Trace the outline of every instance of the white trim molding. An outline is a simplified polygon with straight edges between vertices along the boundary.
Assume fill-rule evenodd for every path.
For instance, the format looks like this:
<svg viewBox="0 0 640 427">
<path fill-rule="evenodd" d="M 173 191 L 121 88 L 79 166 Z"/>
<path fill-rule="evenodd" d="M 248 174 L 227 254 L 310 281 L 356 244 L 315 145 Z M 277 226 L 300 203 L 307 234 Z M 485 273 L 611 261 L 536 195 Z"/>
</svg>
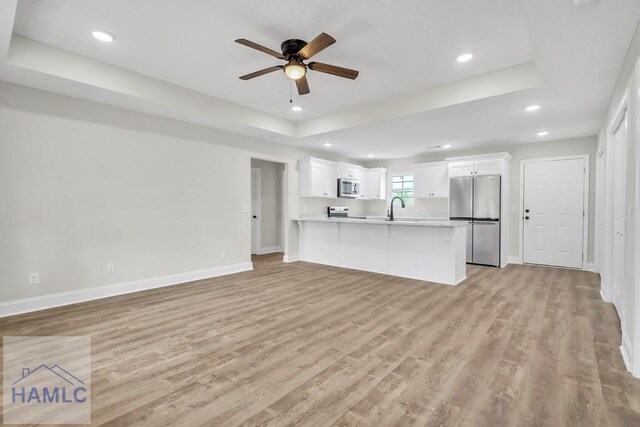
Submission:
<svg viewBox="0 0 640 427">
<path fill-rule="evenodd" d="M 248 262 L 195 271 L 180 273 L 172 275 L 128 282 L 99 287 L 88 288 L 11 301 L 0 303 L 0 318 L 83 302 L 154 289 L 197 281 L 252 270 L 253 264 Z"/>
<path fill-rule="evenodd" d="M 508 264 L 522 264 L 522 258 L 518 256 L 509 256 L 508 259 Z"/>
<path fill-rule="evenodd" d="M 624 330 L 622 330 L 622 345 L 620 346 L 620 350 L 622 355 L 625 366 L 628 372 L 635 376 L 638 376 L 634 369 L 633 363 L 632 350 L 632 345 L 628 336 Z"/>
<path fill-rule="evenodd" d="M 265 247 L 261 248 L 256 251 L 256 255 L 262 255 L 274 253 L 282 252 L 284 251 L 282 246 L 276 246 L 272 247 Z"/>
<path fill-rule="evenodd" d="M 289 263 L 296 262 L 300 261 L 300 256 L 298 255 L 289 255 L 285 254 L 283 258 L 283 263 Z"/>
</svg>

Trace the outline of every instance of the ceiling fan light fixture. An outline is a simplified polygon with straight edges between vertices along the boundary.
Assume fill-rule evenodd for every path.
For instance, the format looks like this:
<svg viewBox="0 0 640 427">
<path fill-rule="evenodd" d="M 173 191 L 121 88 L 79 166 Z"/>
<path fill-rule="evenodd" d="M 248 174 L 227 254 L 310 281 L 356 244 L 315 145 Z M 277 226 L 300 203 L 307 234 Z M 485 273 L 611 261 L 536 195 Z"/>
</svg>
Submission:
<svg viewBox="0 0 640 427">
<path fill-rule="evenodd" d="M 288 63 L 288 64 L 284 66 L 284 71 L 287 76 L 288 77 L 293 80 L 297 80 L 303 77 L 306 73 L 306 69 L 305 65 L 298 61 L 292 61 Z"/>
</svg>

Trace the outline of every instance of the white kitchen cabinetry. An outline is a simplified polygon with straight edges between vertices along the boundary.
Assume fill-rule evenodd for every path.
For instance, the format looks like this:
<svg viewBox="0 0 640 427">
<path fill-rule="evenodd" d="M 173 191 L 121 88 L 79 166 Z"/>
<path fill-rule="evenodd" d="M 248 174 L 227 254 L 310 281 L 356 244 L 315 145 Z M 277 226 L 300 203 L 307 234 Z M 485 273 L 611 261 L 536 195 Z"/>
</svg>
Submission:
<svg viewBox="0 0 640 427">
<path fill-rule="evenodd" d="M 362 167 L 356 165 L 340 163 L 338 164 L 339 172 L 339 178 L 348 179 L 360 180 L 362 177 L 364 171 Z"/>
<path fill-rule="evenodd" d="M 502 175 L 504 172 L 504 164 L 505 160 L 502 158 L 496 158 L 492 159 L 485 159 L 473 161 L 456 161 L 449 163 L 449 177 L 452 178 L 457 177 L 491 175 Z"/>
<path fill-rule="evenodd" d="M 437 163 L 431 163 L 414 165 L 413 170 L 414 188 L 413 192 L 414 198 L 449 198 L 449 170 L 447 162 L 439 162 Z"/>
<path fill-rule="evenodd" d="M 475 166 L 474 162 L 454 162 L 449 164 L 449 177 L 451 178 L 458 177 L 469 176 L 473 175 L 475 170 Z"/>
<path fill-rule="evenodd" d="M 372 169 L 368 169 L 364 171 L 364 179 L 361 179 L 361 186 L 365 200 L 382 200 L 386 199 L 386 183 L 387 169 L 383 168 L 376 168 Z"/>
<path fill-rule="evenodd" d="M 336 163 L 330 161 L 314 158 L 305 158 L 300 160 L 300 197 L 337 198 L 337 180 L 338 176 Z"/>
</svg>

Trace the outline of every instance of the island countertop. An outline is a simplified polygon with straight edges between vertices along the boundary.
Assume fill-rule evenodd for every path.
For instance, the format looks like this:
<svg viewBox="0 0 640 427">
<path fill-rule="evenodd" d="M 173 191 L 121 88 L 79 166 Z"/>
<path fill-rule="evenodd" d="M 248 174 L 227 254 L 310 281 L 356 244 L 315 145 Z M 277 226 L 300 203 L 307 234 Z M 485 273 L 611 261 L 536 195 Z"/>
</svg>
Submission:
<svg viewBox="0 0 640 427">
<path fill-rule="evenodd" d="M 302 217 L 295 220 L 301 222 L 313 222 L 336 223 L 361 224 L 386 225 L 401 226 L 439 227 L 467 227 L 467 221 L 453 221 L 445 219 L 440 220 L 430 219 L 406 218 L 398 218 L 393 221 L 388 220 L 382 217 L 366 218 L 352 218 L 336 217 L 330 218 L 325 216 L 323 217 Z"/>
</svg>

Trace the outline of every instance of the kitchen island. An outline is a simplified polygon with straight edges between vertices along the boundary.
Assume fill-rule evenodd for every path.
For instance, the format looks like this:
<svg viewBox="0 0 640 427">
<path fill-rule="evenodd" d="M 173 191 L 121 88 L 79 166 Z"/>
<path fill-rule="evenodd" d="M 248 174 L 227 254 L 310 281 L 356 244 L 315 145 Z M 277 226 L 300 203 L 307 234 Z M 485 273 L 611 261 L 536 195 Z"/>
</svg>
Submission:
<svg viewBox="0 0 640 427">
<path fill-rule="evenodd" d="M 304 261 L 391 275 L 451 285 L 455 285 L 466 279 L 466 222 L 442 220 L 416 220 L 400 219 L 389 221 L 383 218 L 369 219 L 339 218 L 318 217 L 297 219 L 300 230 L 300 259 Z"/>
</svg>

